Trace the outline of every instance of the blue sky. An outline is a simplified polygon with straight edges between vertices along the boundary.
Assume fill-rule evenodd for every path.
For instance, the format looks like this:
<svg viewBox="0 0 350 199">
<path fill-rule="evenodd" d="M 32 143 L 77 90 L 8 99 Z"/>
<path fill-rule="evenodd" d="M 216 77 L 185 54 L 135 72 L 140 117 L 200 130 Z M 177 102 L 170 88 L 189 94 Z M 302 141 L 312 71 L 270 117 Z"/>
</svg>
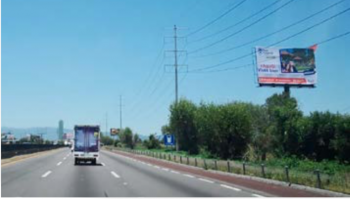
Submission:
<svg viewBox="0 0 350 199">
<path fill-rule="evenodd" d="M 173 57 L 164 51 L 173 49 L 172 40 L 163 38 L 172 35 L 173 24 L 183 28 L 178 31 L 179 36 L 185 36 L 219 16 L 241 0 L 113 0 L 49 0 L 2 0 L 2 69 L 1 125 L 9 127 L 24 127 L 57 126 L 60 119 L 64 120 L 66 128 L 72 128 L 76 124 L 101 124 L 103 132 L 106 127 L 106 113 L 108 113 L 108 127 L 119 127 L 119 95 L 123 97 L 123 126 L 129 126 L 137 133 L 145 135 L 156 132 L 160 133 L 160 127 L 167 123 L 169 114 L 168 107 L 174 99 L 174 79 L 173 68 L 164 65 L 173 63 Z M 216 52 L 254 39 L 279 29 L 337 2 L 333 0 L 295 0 L 277 12 L 240 33 L 223 42 L 195 54 L 180 57 L 179 63 L 188 65 L 180 67 L 180 71 L 191 70 L 220 63 L 250 52 L 255 45 L 266 46 L 289 36 L 350 7 L 350 1 L 346 1 L 312 18 L 278 34 L 245 47 L 215 56 L 198 58 L 198 56 Z M 318 73 L 318 81 L 316 89 L 291 89 L 292 95 L 298 99 L 302 111 L 306 114 L 314 110 L 350 113 L 350 69 L 349 65 L 350 35 L 319 46 L 316 53 L 316 61 Z M 224 72 L 179 74 L 179 95 L 197 103 L 202 102 L 224 103 L 235 100 L 263 104 L 266 98 L 275 93 L 281 92 L 282 88 L 259 88 L 256 84 L 253 67 L 245 67 L 235 70 L 229 70 Z M 191 42 L 229 26 L 241 20 L 275 1 L 246 0 L 240 7 L 201 31 L 179 40 L 179 49 L 189 52 L 214 42 L 240 29 L 287 2 L 282 0 L 272 7 L 226 32 L 199 42 Z M 282 43 L 278 47 L 306 47 L 350 30 L 349 11 L 321 25 Z M 252 63 L 252 57 L 248 57 L 216 68 L 220 69 Z"/>
</svg>

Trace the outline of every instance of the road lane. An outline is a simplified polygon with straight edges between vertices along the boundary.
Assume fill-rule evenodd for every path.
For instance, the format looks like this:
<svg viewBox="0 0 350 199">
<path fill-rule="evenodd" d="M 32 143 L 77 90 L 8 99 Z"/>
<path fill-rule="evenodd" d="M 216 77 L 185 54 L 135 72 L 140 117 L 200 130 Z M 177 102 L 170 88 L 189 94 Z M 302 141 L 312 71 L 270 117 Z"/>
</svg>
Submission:
<svg viewBox="0 0 350 199">
<path fill-rule="evenodd" d="M 172 196 L 179 197 L 209 197 L 213 196 L 224 197 L 234 196 L 245 197 L 252 197 L 252 194 L 244 191 L 236 191 L 223 188 L 217 183 L 207 183 L 211 180 L 202 181 L 195 177 L 191 178 L 187 176 L 182 175 L 176 171 L 166 170 L 155 165 L 151 166 L 142 163 L 107 151 L 101 151 L 101 157 L 108 167 L 110 167 L 120 174 L 128 183 L 128 187 L 134 191 L 136 191 L 141 195 L 147 197 L 153 196 L 154 197 L 168 197 Z"/>
<path fill-rule="evenodd" d="M 36 182 L 38 182 L 44 173 L 50 170 L 54 170 L 54 168 L 59 161 L 62 161 L 63 157 L 69 152 L 66 148 L 55 151 L 57 152 L 47 154 L 37 157 L 29 158 L 25 160 L 13 164 L 7 165 L 1 167 L 1 190 L 2 188 L 1 196 L 23 196 L 26 191 L 31 189 L 31 188 L 36 186 Z"/>
<path fill-rule="evenodd" d="M 215 196 L 219 197 L 223 196 L 228 197 L 253 197 L 255 193 L 233 187 L 229 184 L 227 184 L 203 177 L 171 170 L 171 169 L 161 167 L 149 164 L 107 151 L 101 151 L 99 160 L 97 165 L 81 164 L 83 165 L 74 165 L 74 158 L 72 155 L 68 156 L 70 149 L 63 149 L 47 156 L 37 157 L 2 168 L 2 197 L 110 197 L 156 197 L 160 196 L 167 197 L 206 197 Z"/>
</svg>

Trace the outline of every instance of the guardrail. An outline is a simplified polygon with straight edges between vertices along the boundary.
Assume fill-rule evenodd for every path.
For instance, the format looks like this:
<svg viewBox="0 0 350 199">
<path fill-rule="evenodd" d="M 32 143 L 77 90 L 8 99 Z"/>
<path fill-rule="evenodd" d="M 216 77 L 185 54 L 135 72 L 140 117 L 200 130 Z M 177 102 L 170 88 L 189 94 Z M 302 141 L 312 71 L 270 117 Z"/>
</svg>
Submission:
<svg viewBox="0 0 350 199">
<path fill-rule="evenodd" d="M 11 158 L 12 157 L 18 155 L 28 154 L 37 152 L 55 149 L 63 147 L 66 147 L 63 145 L 57 145 L 39 144 L 1 144 L 1 159 Z"/>
<path fill-rule="evenodd" d="M 178 163 L 202 168 L 208 170 L 213 170 L 244 175 L 253 176 L 285 182 L 289 184 L 294 184 L 305 185 L 311 187 L 350 194 L 350 173 L 342 173 L 331 175 L 326 174 L 317 169 L 307 172 L 292 169 L 287 166 L 283 167 L 269 167 L 263 164 L 258 165 L 250 162 L 243 162 L 228 160 L 206 159 L 186 156 L 170 153 L 166 153 L 143 150 L 134 150 L 125 148 L 107 147 L 105 148 L 110 150 L 114 149 L 135 154 L 142 155 L 164 160 Z"/>
</svg>

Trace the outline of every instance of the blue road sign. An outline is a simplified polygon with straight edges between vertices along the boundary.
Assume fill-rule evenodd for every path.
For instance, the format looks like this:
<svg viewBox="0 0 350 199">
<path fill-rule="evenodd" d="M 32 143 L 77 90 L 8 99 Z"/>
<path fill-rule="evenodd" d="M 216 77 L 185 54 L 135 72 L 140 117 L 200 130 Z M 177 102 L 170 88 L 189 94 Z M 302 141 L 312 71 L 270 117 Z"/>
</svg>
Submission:
<svg viewBox="0 0 350 199">
<path fill-rule="evenodd" d="M 175 139 L 174 135 L 164 135 L 164 144 L 167 146 L 174 146 L 175 144 Z"/>
</svg>

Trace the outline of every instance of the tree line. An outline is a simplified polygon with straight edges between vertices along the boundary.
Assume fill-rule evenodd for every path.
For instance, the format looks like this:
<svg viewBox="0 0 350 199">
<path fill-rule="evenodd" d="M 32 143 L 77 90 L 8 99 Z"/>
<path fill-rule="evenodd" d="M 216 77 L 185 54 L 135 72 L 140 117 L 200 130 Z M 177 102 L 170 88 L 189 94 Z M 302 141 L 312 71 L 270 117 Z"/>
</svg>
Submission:
<svg viewBox="0 0 350 199">
<path fill-rule="evenodd" d="M 318 161 L 327 160 L 337 160 L 343 163 L 349 163 L 350 159 L 350 115 L 345 114 L 317 111 L 312 112 L 308 115 L 304 115 L 298 106 L 297 100 L 286 93 L 275 94 L 266 99 L 265 103 L 261 105 L 243 102 L 235 102 L 223 104 L 205 103 L 196 104 L 186 99 L 181 99 L 177 104 L 173 103 L 170 107 L 170 112 L 169 123 L 162 127 L 163 134 L 176 134 L 180 149 L 191 154 L 208 153 L 215 157 L 225 159 L 266 160 L 267 158 L 294 157 Z"/>
</svg>

